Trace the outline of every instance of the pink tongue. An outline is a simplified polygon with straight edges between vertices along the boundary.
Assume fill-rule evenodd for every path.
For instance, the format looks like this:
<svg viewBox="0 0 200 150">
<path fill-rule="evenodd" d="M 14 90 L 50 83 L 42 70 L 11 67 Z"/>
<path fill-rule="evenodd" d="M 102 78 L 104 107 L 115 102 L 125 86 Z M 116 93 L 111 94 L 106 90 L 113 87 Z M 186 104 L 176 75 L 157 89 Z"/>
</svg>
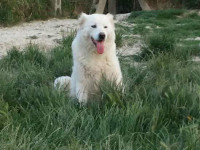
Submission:
<svg viewBox="0 0 200 150">
<path fill-rule="evenodd" d="M 97 51 L 99 54 L 103 54 L 104 52 L 104 42 L 96 42 Z"/>
</svg>

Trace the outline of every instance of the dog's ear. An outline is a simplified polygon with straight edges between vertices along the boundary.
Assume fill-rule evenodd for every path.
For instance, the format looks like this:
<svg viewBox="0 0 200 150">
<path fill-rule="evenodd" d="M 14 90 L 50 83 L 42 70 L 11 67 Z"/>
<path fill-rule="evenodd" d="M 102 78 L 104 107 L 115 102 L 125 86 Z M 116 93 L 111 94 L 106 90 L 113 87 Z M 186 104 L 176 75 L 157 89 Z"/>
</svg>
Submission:
<svg viewBox="0 0 200 150">
<path fill-rule="evenodd" d="M 113 26 L 114 30 L 115 28 L 114 18 L 112 14 L 108 13 L 106 15 L 110 21 L 112 26 Z"/>
<path fill-rule="evenodd" d="M 114 23 L 114 18 L 112 14 L 108 13 L 106 14 L 108 18 L 109 18 L 112 23 Z"/>
<path fill-rule="evenodd" d="M 79 26 L 82 26 L 83 25 L 85 21 L 88 16 L 87 14 L 83 13 L 82 13 L 79 18 L 78 20 L 79 24 Z"/>
</svg>

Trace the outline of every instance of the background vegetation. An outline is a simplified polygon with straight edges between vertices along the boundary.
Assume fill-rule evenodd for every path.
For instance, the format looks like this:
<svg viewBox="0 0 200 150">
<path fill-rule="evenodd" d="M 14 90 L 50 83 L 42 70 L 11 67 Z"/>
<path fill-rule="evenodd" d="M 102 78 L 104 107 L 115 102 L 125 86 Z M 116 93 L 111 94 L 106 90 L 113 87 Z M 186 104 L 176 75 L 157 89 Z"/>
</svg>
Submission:
<svg viewBox="0 0 200 150">
<path fill-rule="evenodd" d="M 198 41 L 184 39 L 200 36 L 199 24 L 200 18 L 195 12 L 192 14 L 185 10 L 165 10 L 167 11 L 133 12 L 127 21 L 128 25 L 117 24 L 117 40 L 118 46 L 128 43 L 134 45 L 134 41 L 139 40 L 144 41 L 141 53 L 134 56 L 124 57 L 120 56 L 120 61 L 124 79 L 125 87 L 124 93 L 114 85 L 108 82 L 102 82 L 102 102 L 105 104 L 100 104 L 95 101 L 87 106 L 81 107 L 73 100 L 67 96 L 65 92 L 60 92 L 55 90 L 52 85 L 55 77 L 71 74 L 72 61 L 71 50 L 71 43 L 74 35 L 64 38 L 62 44 L 48 53 L 44 53 L 39 50 L 37 46 L 31 45 L 21 53 L 14 48 L 4 57 L 0 61 L 0 149 L 75 149 L 131 149 L 178 149 L 199 150 L 200 148 L 200 81 L 200 66 L 199 62 L 193 61 L 193 57 L 200 57 L 200 47 Z M 139 39 L 128 38 L 128 35 L 136 35 L 141 35 Z M 123 39 L 121 35 L 127 35 Z M 131 25 L 135 24 L 134 29 Z"/>
<path fill-rule="evenodd" d="M 52 9 L 51 0 L 1 0 L 0 3 L 0 24 L 6 25 L 13 24 L 17 23 L 21 21 L 29 21 L 35 19 L 46 19 L 53 16 Z M 85 0 L 76 0 L 78 1 L 70 0 L 62 0 L 62 10 L 63 14 L 60 17 L 64 16 L 67 17 L 73 17 L 78 15 L 81 11 L 88 12 L 91 5 L 91 0 L 83 1 Z"/>
<path fill-rule="evenodd" d="M 50 17 L 52 17 L 52 13 L 51 4 L 50 0 L 1 0 L 0 3 L 0 25 L 10 25 L 15 24 L 22 21 L 29 21 L 35 19 L 46 19 Z M 62 10 L 63 14 L 59 17 L 76 17 L 79 13 L 83 11 L 84 12 L 89 13 L 92 4 L 92 0 L 62 0 Z M 153 7 L 153 8 L 157 9 L 181 7 L 183 8 L 196 9 L 200 8 L 200 0 L 189 0 L 191 1 L 185 0 L 163 0 L 159 1 L 155 0 L 156 1 L 149 1 Z M 117 0 L 117 12 L 120 13 L 125 13 L 130 12 L 134 10 L 141 10 L 138 0 Z"/>
</svg>

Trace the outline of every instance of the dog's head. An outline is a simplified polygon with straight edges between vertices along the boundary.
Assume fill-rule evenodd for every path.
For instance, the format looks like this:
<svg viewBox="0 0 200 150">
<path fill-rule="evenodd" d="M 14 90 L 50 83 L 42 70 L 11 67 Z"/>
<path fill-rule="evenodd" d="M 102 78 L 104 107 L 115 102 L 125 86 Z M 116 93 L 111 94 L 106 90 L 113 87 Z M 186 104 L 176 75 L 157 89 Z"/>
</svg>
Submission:
<svg viewBox="0 0 200 150">
<path fill-rule="evenodd" d="M 97 53 L 99 54 L 103 54 L 104 52 L 104 47 L 106 43 L 113 42 L 115 39 L 114 27 L 114 23 L 113 16 L 110 14 L 105 15 L 101 14 L 96 14 L 88 15 L 84 13 L 82 13 L 79 19 L 79 30 L 84 33 L 84 39 L 89 41 L 86 41 L 93 45 L 92 46 L 96 47 Z"/>
</svg>

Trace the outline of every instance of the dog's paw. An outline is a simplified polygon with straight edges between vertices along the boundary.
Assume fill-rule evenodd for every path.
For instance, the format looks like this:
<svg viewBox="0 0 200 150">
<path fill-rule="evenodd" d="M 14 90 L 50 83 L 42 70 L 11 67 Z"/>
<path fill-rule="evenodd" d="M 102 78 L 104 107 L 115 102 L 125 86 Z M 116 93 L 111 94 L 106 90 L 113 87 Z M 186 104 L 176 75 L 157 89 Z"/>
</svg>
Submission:
<svg viewBox="0 0 200 150">
<path fill-rule="evenodd" d="M 68 76 L 62 76 L 57 78 L 56 78 L 54 82 L 54 87 L 59 90 L 67 90 L 67 92 L 70 88 L 70 86 L 71 78 Z"/>
</svg>

